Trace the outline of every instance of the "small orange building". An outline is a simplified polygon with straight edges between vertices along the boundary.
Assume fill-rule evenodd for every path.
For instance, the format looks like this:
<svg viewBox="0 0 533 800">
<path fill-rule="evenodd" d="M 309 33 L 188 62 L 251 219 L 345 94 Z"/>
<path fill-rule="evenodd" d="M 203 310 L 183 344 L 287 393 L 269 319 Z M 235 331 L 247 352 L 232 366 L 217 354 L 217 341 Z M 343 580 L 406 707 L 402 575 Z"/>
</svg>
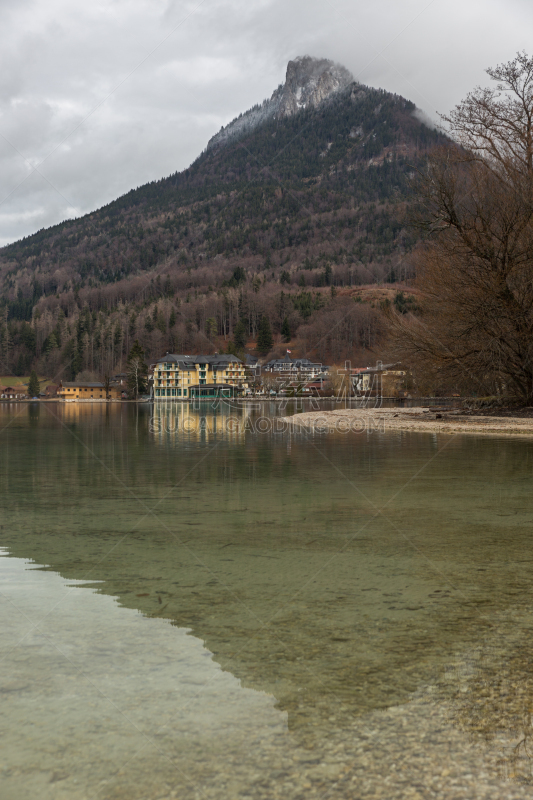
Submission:
<svg viewBox="0 0 533 800">
<path fill-rule="evenodd" d="M 92 400 L 121 399 L 122 394 L 121 388 L 116 386 L 110 386 L 107 397 L 104 384 L 100 382 L 62 382 L 57 393 L 58 397 L 65 400 Z"/>
</svg>

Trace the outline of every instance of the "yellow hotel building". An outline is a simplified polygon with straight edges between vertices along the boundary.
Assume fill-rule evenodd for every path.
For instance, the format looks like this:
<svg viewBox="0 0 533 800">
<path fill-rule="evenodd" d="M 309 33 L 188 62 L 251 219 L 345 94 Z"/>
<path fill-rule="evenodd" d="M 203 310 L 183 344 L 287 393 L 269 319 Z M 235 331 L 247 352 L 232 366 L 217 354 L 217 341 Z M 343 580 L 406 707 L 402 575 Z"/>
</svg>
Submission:
<svg viewBox="0 0 533 800">
<path fill-rule="evenodd" d="M 245 382 L 245 364 L 234 355 L 215 355 L 211 356 L 195 355 L 176 355 L 168 353 L 157 362 L 154 369 L 154 400 L 161 400 L 207 398 L 226 396 L 232 397 L 248 385 Z"/>
</svg>

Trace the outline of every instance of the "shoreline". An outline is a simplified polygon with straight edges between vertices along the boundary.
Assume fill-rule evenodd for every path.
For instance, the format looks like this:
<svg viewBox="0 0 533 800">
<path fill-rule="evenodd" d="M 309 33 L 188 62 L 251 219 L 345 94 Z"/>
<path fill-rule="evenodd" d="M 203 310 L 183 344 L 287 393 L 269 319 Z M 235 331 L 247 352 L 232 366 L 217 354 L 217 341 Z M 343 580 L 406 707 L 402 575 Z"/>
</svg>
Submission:
<svg viewBox="0 0 533 800">
<path fill-rule="evenodd" d="M 285 423 L 298 427 L 324 432 L 337 431 L 343 433 L 351 431 L 359 433 L 386 430 L 455 434 L 462 433 L 479 433 L 487 435 L 533 436 L 533 418 L 485 416 L 465 416 L 459 411 L 435 410 L 419 407 L 405 409 L 398 408 L 376 409 L 343 409 L 327 411 L 304 412 L 281 418 Z"/>
</svg>

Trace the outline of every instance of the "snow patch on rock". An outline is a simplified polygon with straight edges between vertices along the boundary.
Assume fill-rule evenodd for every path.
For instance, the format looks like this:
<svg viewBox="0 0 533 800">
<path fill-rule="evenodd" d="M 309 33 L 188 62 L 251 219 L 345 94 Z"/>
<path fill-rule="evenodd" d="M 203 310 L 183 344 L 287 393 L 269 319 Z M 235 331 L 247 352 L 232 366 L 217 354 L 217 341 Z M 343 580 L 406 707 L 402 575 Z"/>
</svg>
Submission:
<svg viewBox="0 0 533 800">
<path fill-rule="evenodd" d="M 207 146 L 208 150 L 228 143 L 244 136 L 268 120 L 288 117 L 306 108 L 316 108 L 325 100 L 354 82 L 353 76 L 346 68 L 327 59 L 318 59 L 307 56 L 301 56 L 288 63 L 285 83 L 280 85 L 274 92 L 271 97 L 240 115 L 211 138 Z"/>
</svg>

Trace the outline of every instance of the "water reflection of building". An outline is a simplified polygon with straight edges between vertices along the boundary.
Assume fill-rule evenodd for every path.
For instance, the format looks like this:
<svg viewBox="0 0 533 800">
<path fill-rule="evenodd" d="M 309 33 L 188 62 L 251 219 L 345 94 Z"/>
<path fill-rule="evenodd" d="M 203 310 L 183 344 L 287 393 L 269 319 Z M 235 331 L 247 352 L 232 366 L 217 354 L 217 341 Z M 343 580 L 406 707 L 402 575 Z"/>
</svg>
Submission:
<svg viewBox="0 0 533 800">
<path fill-rule="evenodd" d="M 232 440 L 242 437 L 250 424 L 250 412 L 244 407 L 232 407 L 225 402 L 215 403 L 199 403 L 193 404 L 158 403 L 153 405 L 149 428 L 155 441 L 160 443 L 190 439 L 205 441 L 216 438 L 226 438 Z"/>
<path fill-rule="evenodd" d="M 93 420 L 97 423 L 111 414 L 113 414 L 115 418 L 117 414 L 123 414 L 126 407 L 122 404 L 112 404 L 104 402 L 86 403 L 67 402 L 67 403 L 54 405 L 53 409 L 50 413 L 65 423 L 84 420 L 84 422 Z"/>
</svg>

